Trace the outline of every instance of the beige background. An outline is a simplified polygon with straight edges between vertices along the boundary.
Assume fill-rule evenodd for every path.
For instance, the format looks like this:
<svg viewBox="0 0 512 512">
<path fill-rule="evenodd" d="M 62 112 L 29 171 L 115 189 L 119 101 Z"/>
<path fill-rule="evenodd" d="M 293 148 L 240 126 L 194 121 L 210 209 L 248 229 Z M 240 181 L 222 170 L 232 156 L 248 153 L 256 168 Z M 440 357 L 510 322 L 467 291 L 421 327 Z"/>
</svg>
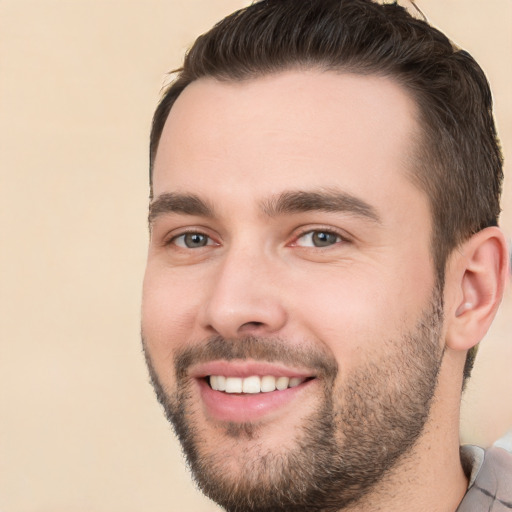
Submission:
<svg viewBox="0 0 512 512">
<path fill-rule="evenodd" d="M 248 2 L 238 0 L 0 0 L 0 317 L 0 512 L 112 512 L 209 511 L 218 510 L 194 490 L 177 445 L 148 384 L 139 342 L 139 305 L 146 246 L 147 164 L 147 133 L 165 72 L 179 65 L 184 49 L 202 32 L 223 15 Z M 428 17 L 480 60 L 493 85 L 499 129 L 509 162 L 512 150 L 512 0 L 419 0 Z M 483 344 L 470 388 L 463 400 L 463 440 L 487 444 L 512 426 L 512 384 L 510 335 L 512 302 L 510 291 L 495 326 Z M 512 176 L 506 184 L 503 225 L 509 239 L 512 232 Z"/>
</svg>

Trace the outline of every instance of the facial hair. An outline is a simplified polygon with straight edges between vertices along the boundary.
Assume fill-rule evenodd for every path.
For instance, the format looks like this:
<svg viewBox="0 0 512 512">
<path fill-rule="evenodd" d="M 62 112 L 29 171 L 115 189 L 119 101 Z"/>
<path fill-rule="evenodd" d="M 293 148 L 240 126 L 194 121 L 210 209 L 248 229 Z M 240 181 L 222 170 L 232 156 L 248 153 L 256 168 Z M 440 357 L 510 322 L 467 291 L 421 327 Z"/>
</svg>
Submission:
<svg viewBox="0 0 512 512">
<path fill-rule="evenodd" d="M 412 330 L 392 340 L 374 342 L 386 344 L 376 352 L 384 355 L 370 360 L 351 372 L 342 384 L 335 385 L 339 367 L 332 355 L 313 346 L 307 349 L 292 348 L 285 340 L 253 337 L 231 340 L 216 337 L 196 344 L 176 354 L 175 361 L 177 388 L 173 395 L 165 391 L 146 349 L 145 354 L 155 392 L 179 438 L 197 484 L 207 496 L 230 512 L 336 512 L 356 503 L 369 494 L 379 481 L 402 459 L 406 457 L 424 430 L 436 388 L 443 355 L 440 340 L 443 318 L 442 294 L 437 289 L 417 324 Z M 205 449 L 203 431 L 199 424 L 191 393 L 191 380 L 186 376 L 190 365 L 211 360 L 249 359 L 313 368 L 323 384 L 322 398 L 316 410 L 303 420 L 294 441 L 294 448 L 280 454 L 265 447 L 265 429 L 253 424 L 226 424 L 222 446 L 212 454 Z M 252 448 L 235 457 L 233 448 L 243 442 L 252 444 Z M 227 474 L 226 467 L 234 458 L 238 468 L 235 475 Z"/>
</svg>

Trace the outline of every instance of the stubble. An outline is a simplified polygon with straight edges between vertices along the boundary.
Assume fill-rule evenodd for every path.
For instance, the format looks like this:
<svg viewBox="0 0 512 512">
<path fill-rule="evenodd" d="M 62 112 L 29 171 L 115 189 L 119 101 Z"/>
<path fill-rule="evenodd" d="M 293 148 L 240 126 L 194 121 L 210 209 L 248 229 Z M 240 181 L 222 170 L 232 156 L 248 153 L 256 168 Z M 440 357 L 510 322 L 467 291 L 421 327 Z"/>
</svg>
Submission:
<svg viewBox="0 0 512 512">
<path fill-rule="evenodd" d="M 155 392 L 179 438 L 197 484 L 206 495 L 230 512 L 336 512 L 360 501 L 408 454 L 422 433 L 428 418 L 443 356 L 440 340 L 443 316 L 441 294 L 437 289 L 414 329 L 396 339 L 385 341 L 385 350 L 377 351 L 382 357 L 369 360 L 337 385 L 338 367 L 332 355 L 313 346 L 305 350 L 291 349 L 285 340 L 254 337 L 232 340 L 216 337 L 204 341 L 177 353 L 175 359 L 177 390 L 172 395 L 166 392 L 146 350 L 146 357 Z M 193 402 L 188 369 L 192 364 L 218 359 L 248 359 L 275 362 L 314 369 L 322 383 L 322 392 L 315 410 L 296 427 L 292 448 L 280 452 L 266 447 L 267 425 L 226 423 L 217 449 L 207 448 L 207 433 L 198 420 L 199 411 Z M 244 442 L 247 450 L 239 449 Z M 226 471 L 234 466 L 237 471 Z"/>
</svg>

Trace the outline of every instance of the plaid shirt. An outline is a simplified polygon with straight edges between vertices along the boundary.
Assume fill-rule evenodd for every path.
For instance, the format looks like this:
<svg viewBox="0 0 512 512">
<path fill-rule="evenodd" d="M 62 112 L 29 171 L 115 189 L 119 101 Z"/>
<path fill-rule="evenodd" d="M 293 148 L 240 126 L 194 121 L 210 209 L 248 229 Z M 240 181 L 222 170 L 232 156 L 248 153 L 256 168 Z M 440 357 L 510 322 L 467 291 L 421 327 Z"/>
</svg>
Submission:
<svg viewBox="0 0 512 512">
<path fill-rule="evenodd" d="M 469 476 L 469 486 L 466 495 L 455 512 L 512 512 L 512 431 L 502 440 L 498 441 L 494 446 L 487 450 L 474 446 L 468 445 L 461 447 L 461 456 L 464 468 Z"/>
</svg>

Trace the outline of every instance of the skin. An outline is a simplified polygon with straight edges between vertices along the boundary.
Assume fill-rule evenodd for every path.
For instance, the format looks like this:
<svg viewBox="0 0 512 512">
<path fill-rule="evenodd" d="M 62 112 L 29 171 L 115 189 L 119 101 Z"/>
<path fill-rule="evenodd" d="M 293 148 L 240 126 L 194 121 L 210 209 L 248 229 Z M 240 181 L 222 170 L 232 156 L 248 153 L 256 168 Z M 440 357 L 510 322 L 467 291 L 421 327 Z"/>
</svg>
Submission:
<svg viewBox="0 0 512 512">
<path fill-rule="evenodd" d="M 400 339 L 404 332 L 412 332 L 431 300 L 435 279 L 431 249 L 431 218 L 427 196 L 409 179 L 416 143 L 420 139 L 415 102 L 389 78 L 314 71 L 288 71 L 236 84 L 203 79 L 189 85 L 174 104 L 164 129 L 155 161 L 151 234 L 143 296 L 142 326 L 145 349 L 166 395 L 176 394 L 175 356 L 188 347 L 200 345 L 213 336 L 239 341 L 249 336 L 282 340 L 291 352 L 312 347 L 334 358 L 338 368 L 334 385 L 341 389 L 351 376 L 369 362 L 385 359 L 389 346 L 383 340 Z M 371 497 L 356 504 L 350 510 L 425 510 L 454 511 L 468 486 L 458 458 L 458 411 L 464 354 L 474 340 L 465 335 L 476 321 L 471 310 L 458 311 L 471 294 L 475 305 L 484 291 L 477 270 L 471 272 L 471 284 L 465 281 L 481 239 L 449 261 L 444 298 L 447 318 L 439 340 L 440 350 L 445 351 L 433 404 L 424 433 L 407 455 L 372 491 Z M 205 405 L 197 383 L 191 382 L 189 402 L 201 435 L 203 454 L 223 458 L 223 470 L 230 479 L 238 476 L 242 465 L 258 451 L 291 450 L 296 443 L 297 429 L 314 410 L 322 394 L 322 379 L 315 379 L 289 401 L 257 418 L 248 417 L 254 432 L 233 442 L 233 425 L 215 416 Z M 325 193 L 348 198 L 341 209 L 300 211 L 274 207 L 279 197 L 299 191 Z M 502 260 L 501 236 L 493 231 L 485 239 L 489 259 Z M 333 244 L 315 248 L 311 233 L 320 231 L 334 233 Z M 186 232 L 207 235 L 207 245 L 194 248 L 186 247 Z M 478 322 L 478 334 L 485 331 L 501 292 L 496 289 L 484 320 Z M 170 193 L 200 199 L 203 209 L 186 200 L 180 208 Z M 315 368 L 299 368 L 312 374 Z"/>
</svg>

